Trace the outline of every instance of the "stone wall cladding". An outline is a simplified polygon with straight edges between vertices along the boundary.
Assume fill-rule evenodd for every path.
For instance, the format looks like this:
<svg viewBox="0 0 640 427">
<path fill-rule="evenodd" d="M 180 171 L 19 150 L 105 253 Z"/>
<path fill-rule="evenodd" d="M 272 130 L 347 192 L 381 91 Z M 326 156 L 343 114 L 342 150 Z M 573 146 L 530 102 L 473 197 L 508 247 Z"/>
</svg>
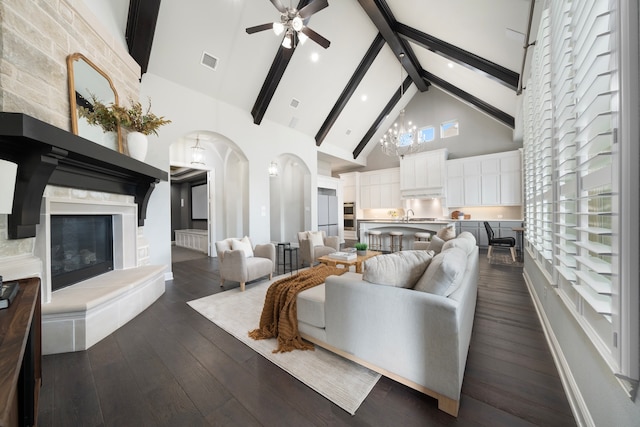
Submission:
<svg viewBox="0 0 640 427">
<path fill-rule="evenodd" d="M 65 130 L 71 130 L 66 59 L 69 54 L 80 52 L 105 72 L 112 79 L 120 100 L 138 99 L 140 68 L 127 52 L 90 12 L 81 0 L 0 0 L 0 15 L 2 19 L 0 51 L 0 99 L 2 111 L 25 113 Z"/>
<path fill-rule="evenodd" d="M 24 113 L 69 132 L 71 128 L 66 57 L 75 52 L 80 52 L 111 77 L 121 102 L 127 102 L 129 98 L 138 100 L 140 88 L 140 67 L 131 57 L 126 50 L 104 27 L 81 0 L 0 0 L 0 111 Z M 0 258 L 33 254 L 35 239 L 7 240 L 7 215 L 0 215 Z"/>
</svg>

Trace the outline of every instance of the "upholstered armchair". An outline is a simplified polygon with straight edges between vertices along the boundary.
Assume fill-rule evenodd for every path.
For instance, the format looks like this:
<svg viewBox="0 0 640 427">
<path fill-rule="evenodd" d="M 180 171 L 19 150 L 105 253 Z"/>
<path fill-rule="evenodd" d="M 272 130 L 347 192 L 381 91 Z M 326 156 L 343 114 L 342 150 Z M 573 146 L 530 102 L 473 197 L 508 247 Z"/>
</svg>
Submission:
<svg viewBox="0 0 640 427">
<path fill-rule="evenodd" d="M 305 231 L 301 232 L 298 232 L 298 236 L 301 259 L 303 264 L 313 265 L 319 257 L 338 251 L 339 251 L 340 245 L 339 236 L 326 236 L 324 231 L 318 231 L 314 232 L 310 231 Z"/>
<path fill-rule="evenodd" d="M 257 245 L 253 247 L 249 238 L 245 236 L 243 239 L 229 238 L 215 243 L 218 260 L 219 270 L 221 281 L 221 286 L 224 285 L 225 280 L 229 280 L 239 282 L 241 291 L 244 291 L 246 282 L 268 275 L 272 280 L 275 263 L 275 247 L 272 243 Z"/>
</svg>

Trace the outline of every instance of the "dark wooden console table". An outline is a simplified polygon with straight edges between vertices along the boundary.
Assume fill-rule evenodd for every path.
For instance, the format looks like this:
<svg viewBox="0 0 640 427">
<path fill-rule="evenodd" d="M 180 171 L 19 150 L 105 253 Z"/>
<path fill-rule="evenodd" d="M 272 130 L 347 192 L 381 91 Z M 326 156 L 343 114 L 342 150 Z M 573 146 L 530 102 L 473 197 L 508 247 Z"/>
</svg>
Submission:
<svg viewBox="0 0 640 427">
<path fill-rule="evenodd" d="M 36 278 L 20 280 L 20 291 L 10 306 L 0 310 L 0 426 L 33 426 L 37 423 L 38 403 L 42 376 L 41 365 L 42 358 L 41 343 L 41 318 L 40 279 Z"/>
</svg>

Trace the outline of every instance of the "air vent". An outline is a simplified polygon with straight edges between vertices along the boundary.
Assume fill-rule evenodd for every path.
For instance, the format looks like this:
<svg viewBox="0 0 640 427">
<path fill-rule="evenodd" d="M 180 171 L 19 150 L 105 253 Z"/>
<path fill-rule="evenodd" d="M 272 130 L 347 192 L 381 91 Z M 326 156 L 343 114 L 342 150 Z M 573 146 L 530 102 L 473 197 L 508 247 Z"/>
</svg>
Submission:
<svg viewBox="0 0 640 427">
<path fill-rule="evenodd" d="M 218 64 L 219 60 L 218 58 L 211 55 L 206 52 L 203 52 L 201 63 L 202 65 L 211 69 L 215 71 Z"/>
<path fill-rule="evenodd" d="M 294 98 L 292 98 L 290 105 L 292 108 L 297 109 L 300 103 L 300 101 Z"/>
<path fill-rule="evenodd" d="M 351 134 L 352 132 L 352 130 L 351 129 L 347 129 L 346 134 L 347 136 Z"/>
</svg>

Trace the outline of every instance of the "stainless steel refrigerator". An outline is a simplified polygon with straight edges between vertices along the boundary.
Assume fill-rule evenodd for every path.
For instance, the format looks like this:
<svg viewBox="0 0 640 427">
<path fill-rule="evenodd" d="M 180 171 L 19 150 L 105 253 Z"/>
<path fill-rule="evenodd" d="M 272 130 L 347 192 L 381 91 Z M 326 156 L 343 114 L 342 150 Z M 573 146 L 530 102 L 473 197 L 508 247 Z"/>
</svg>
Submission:
<svg viewBox="0 0 640 427">
<path fill-rule="evenodd" d="M 325 231 L 326 236 L 338 236 L 339 227 L 338 218 L 339 215 L 338 200 L 337 196 L 319 194 L 318 197 L 318 231 Z"/>
</svg>

